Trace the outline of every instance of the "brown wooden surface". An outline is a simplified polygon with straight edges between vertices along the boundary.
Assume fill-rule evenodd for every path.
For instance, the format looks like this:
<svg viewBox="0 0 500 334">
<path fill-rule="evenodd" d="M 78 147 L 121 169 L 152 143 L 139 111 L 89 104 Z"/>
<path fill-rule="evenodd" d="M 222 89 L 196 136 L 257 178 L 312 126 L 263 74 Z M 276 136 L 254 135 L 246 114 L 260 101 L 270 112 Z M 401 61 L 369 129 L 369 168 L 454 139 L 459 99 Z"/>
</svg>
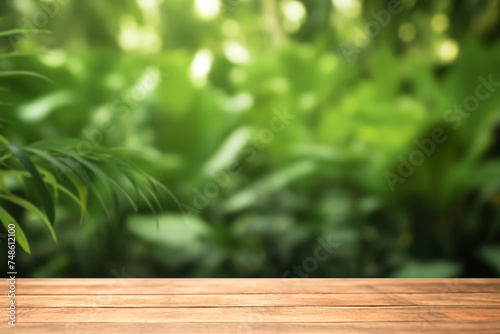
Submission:
<svg viewBox="0 0 500 334">
<path fill-rule="evenodd" d="M 500 280 L 495 279 L 128 279 L 16 279 L 16 298 L 17 312 L 15 329 L 7 325 L 6 315 L 0 326 L 0 333 L 63 333 L 68 334 L 89 333 L 326 333 L 500 333 Z M 7 296 L 8 284 L 2 279 L 0 300 L 5 315 L 9 300 Z"/>
</svg>

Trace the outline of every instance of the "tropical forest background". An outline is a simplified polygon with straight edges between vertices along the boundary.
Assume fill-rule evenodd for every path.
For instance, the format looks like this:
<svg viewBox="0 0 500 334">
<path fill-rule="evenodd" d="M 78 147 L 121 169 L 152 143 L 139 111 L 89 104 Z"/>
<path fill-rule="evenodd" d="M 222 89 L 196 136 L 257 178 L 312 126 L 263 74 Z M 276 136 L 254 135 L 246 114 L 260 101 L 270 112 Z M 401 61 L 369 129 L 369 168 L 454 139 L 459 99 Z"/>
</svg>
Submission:
<svg viewBox="0 0 500 334">
<path fill-rule="evenodd" d="M 500 277 L 500 1 L 490 0 L 430 1 L 390 0 L 87 0 L 5 0 L 0 2 L 0 216 L 4 225 L 16 224 L 16 266 L 19 277 Z M 7 230 L 1 229 L 1 258 L 7 255 Z"/>
</svg>

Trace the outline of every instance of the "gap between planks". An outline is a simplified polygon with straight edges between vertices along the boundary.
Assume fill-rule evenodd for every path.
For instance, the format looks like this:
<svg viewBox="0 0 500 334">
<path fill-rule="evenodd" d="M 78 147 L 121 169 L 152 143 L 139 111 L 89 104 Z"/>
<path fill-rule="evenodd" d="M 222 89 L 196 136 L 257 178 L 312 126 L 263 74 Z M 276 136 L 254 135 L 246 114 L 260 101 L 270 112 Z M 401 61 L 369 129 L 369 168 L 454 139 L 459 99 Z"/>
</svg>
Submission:
<svg viewBox="0 0 500 334">
<path fill-rule="evenodd" d="M 31 308 L 19 309 L 18 316 L 23 323 L 40 322 L 83 322 L 87 321 L 96 322 L 136 322 L 140 323 L 169 322 L 288 322 L 366 322 L 389 321 L 452 321 L 498 321 L 500 317 L 500 307 L 486 307 L 476 306 L 462 307 L 452 306 L 435 308 L 405 306 L 407 307 L 385 307 L 381 308 L 373 307 L 243 307 L 217 308 Z"/>
</svg>

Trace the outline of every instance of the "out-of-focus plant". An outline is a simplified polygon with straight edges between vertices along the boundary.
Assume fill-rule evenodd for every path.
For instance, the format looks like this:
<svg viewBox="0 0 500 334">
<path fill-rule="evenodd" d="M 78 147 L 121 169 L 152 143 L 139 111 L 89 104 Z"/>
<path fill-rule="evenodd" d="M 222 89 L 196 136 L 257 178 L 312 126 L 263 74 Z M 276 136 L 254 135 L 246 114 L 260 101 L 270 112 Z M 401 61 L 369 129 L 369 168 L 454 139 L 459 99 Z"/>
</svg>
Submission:
<svg viewBox="0 0 500 334">
<path fill-rule="evenodd" d="M 57 243 L 57 238 L 53 226 L 56 221 L 56 204 L 60 194 L 66 196 L 75 202 L 81 208 L 80 221 L 82 224 L 87 207 L 88 193 L 97 200 L 108 218 L 119 204 L 119 197 L 123 196 L 136 211 L 138 201 L 144 201 L 153 212 L 162 209 L 158 198 L 159 190 L 166 189 L 163 185 L 112 150 L 97 146 L 87 153 L 81 153 L 77 150 L 69 151 L 68 147 L 77 148 L 82 141 L 77 139 L 60 139 L 44 140 L 25 146 L 20 146 L 11 142 L 0 134 L 0 202 L 9 202 L 18 206 L 37 217 L 49 230 L 53 240 Z M 0 210 L 0 219 L 6 230 L 10 224 L 15 225 L 16 240 L 25 251 L 30 253 L 29 243 L 19 221 L 2 206 Z M 0 77 L 27 75 L 48 81 L 46 77 L 31 71 L 0 71 Z M 111 211 L 108 204 L 92 182 L 96 177 L 104 186 L 111 201 Z M 23 30 L 0 31 L 0 37 L 28 32 Z M 12 190 L 12 186 L 16 183 L 24 189 L 24 197 Z M 0 54 L 0 58 L 8 59 L 20 55 L 14 54 Z"/>
<path fill-rule="evenodd" d="M 88 223 L 74 229 L 75 212 L 67 198 L 60 197 L 56 227 L 61 247 L 53 247 L 29 216 L 16 215 L 30 237 L 30 245 L 44 251 L 21 258 L 27 275 L 39 277 L 70 276 L 110 276 L 112 269 L 127 268 L 127 273 L 138 277 L 207 276 L 278 277 L 314 254 L 319 241 L 329 236 L 342 245 L 310 272 L 304 272 L 311 277 L 498 276 L 500 234 L 499 115 L 500 91 L 493 92 L 454 129 L 444 118 L 446 111 L 475 92 L 478 75 L 500 81 L 498 1 L 401 1 L 404 9 L 385 23 L 388 1 L 286 0 L 242 1 L 232 8 L 206 5 L 204 1 L 155 1 L 127 0 L 112 2 L 95 1 L 67 2 L 39 28 L 53 31 L 53 37 L 13 39 L 20 53 L 47 48 L 51 51 L 29 58 L 0 59 L 1 69 L 21 68 L 51 77 L 55 85 L 40 85 L 38 78 L 9 77 L 8 93 L 0 92 L 7 104 L 1 116 L 12 121 L 4 137 L 23 146 L 42 138 L 83 137 L 109 147 L 118 146 L 142 150 L 146 158 L 134 162 L 170 188 L 190 217 L 187 226 L 177 204 L 163 200 L 158 232 L 154 215 L 145 213 L 146 205 L 139 206 L 139 214 L 122 209 L 110 224 L 103 224 L 97 205 L 90 206 Z M 427 139 L 437 127 L 448 136 L 403 183 L 397 183 L 393 193 L 384 176 L 386 171 L 396 172 L 402 158 L 419 148 L 414 141 Z M 1 2 L 4 27 L 23 26 L 46 6 L 35 0 Z M 170 75 L 144 94 L 130 95 L 150 66 Z M 128 116 L 116 120 L 113 131 L 99 136 L 94 130 L 119 107 Z M 283 130 L 270 134 L 267 130 L 277 108 L 293 116 Z M 359 50 L 348 63 L 340 46 L 347 42 Z M 94 183 L 100 196 L 110 197 L 98 178 Z M 360 36 L 379 26 L 367 44 Z M 240 172 L 223 177 L 231 163 Z M 12 45 L 0 39 L 0 47 L 10 50 Z"/>
</svg>

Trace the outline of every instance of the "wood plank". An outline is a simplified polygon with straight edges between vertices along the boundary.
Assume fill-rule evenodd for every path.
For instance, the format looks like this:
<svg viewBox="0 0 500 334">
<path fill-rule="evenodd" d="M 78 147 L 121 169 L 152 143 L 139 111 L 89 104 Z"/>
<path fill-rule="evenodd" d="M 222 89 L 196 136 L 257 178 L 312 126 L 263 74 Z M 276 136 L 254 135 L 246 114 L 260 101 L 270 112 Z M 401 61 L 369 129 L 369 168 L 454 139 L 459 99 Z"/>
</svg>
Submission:
<svg viewBox="0 0 500 334">
<path fill-rule="evenodd" d="M 214 333 L 227 334 L 225 333 L 255 334 L 296 333 L 294 334 L 313 333 L 395 333 L 471 333 L 494 334 L 500 333 L 500 322 L 481 323 L 477 322 L 421 322 L 392 322 L 348 323 L 253 323 L 173 323 L 169 322 L 149 323 L 90 323 L 86 322 L 76 323 L 19 323 L 14 330 L 3 323 L 0 326 L 0 332 L 5 333 L 9 330 L 18 334 L 82 334 L 111 333 L 129 334 L 146 333 L 150 334 L 181 333 L 195 333 L 199 334 Z"/>
<path fill-rule="evenodd" d="M 408 306 L 404 307 L 266 307 L 169 308 L 27 308 L 18 310 L 19 322 L 25 323 L 36 322 L 114 322 L 137 322 L 141 323 L 160 322 L 219 322 L 223 320 L 227 322 L 288 322 L 292 320 L 296 322 L 366 322 L 389 321 L 496 321 L 500 318 L 500 307 L 491 306 L 487 307 L 470 306 L 464 307 L 450 306 L 437 308 L 425 306 Z"/>
<path fill-rule="evenodd" d="M 485 293 L 435 294 L 376 294 L 264 294 L 242 295 L 238 294 L 228 295 L 207 294 L 203 295 L 75 295 L 17 295 L 17 308 L 24 308 L 43 307 L 47 308 L 56 307 L 152 307 L 205 307 L 228 306 L 279 306 L 283 307 L 296 306 L 428 306 L 436 305 L 441 306 L 500 306 L 500 294 Z M 7 305 L 8 297 L 4 294 L 0 299 L 0 305 Z"/>
<path fill-rule="evenodd" d="M 220 293 L 227 294 L 288 294 L 303 293 L 307 294 L 340 293 L 352 294 L 367 293 L 490 293 L 500 293 L 500 280 L 496 279 L 435 280 L 418 279 L 400 280 L 395 279 L 381 280 L 331 279 L 85 279 L 17 279 L 18 294 L 43 295 L 88 295 L 103 294 L 124 295 L 191 294 L 195 295 Z M 1 280 L 0 289 L 7 289 L 7 280 Z"/>
<path fill-rule="evenodd" d="M 442 293 L 438 294 L 398 294 L 392 295 L 399 298 L 404 299 L 416 305 L 454 305 L 458 306 L 477 305 L 500 305 L 500 294 L 496 293 Z"/>
<path fill-rule="evenodd" d="M 437 279 L 390 279 L 384 280 L 352 279 L 98 279 L 17 279 L 16 284 L 17 322 L 16 333 L 117 333 L 122 334 L 144 332 L 153 333 L 261 333 L 293 332 L 298 333 L 385 333 L 389 332 L 406 333 L 463 333 L 467 332 L 500 333 L 500 279 L 486 279 L 445 280 Z M 4 321 L 0 326 L 0 333 L 7 332 L 8 325 Z M 0 289 L 8 290 L 7 280 L 1 280 Z M 1 305 L 9 301 L 4 293 L 0 298 Z"/>
</svg>

